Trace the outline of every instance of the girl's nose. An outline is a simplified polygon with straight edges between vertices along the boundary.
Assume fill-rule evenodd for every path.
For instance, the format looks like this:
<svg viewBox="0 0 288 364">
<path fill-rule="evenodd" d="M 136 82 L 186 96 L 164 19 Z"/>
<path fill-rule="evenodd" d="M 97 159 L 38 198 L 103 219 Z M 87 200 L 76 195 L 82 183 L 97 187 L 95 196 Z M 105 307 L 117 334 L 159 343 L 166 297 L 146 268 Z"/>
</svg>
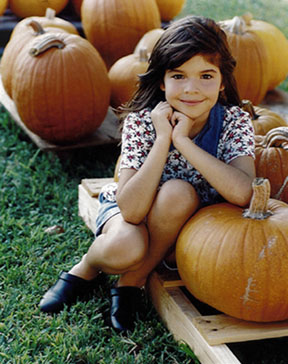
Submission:
<svg viewBox="0 0 288 364">
<path fill-rule="evenodd" d="M 199 91 L 199 85 L 197 81 L 198 80 L 193 79 L 189 79 L 185 84 L 184 90 L 186 94 L 187 93 L 195 92 Z"/>
</svg>

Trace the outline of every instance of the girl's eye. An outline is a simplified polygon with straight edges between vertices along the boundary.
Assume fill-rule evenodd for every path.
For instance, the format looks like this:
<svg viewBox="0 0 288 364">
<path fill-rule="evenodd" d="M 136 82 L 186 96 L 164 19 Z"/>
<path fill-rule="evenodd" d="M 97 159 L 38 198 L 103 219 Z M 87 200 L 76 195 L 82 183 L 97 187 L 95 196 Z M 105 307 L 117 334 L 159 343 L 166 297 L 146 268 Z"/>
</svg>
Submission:
<svg viewBox="0 0 288 364">
<path fill-rule="evenodd" d="M 211 79 L 214 77 L 210 74 L 204 74 L 200 77 L 203 79 L 208 79 L 206 80 Z"/>
<path fill-rule="evenodd" d="M 182 79 L 183 77 L 183 75 L 179 74 L 176 74 L 172 75 L 172 78 L 176 80 Z"/>
</svg>

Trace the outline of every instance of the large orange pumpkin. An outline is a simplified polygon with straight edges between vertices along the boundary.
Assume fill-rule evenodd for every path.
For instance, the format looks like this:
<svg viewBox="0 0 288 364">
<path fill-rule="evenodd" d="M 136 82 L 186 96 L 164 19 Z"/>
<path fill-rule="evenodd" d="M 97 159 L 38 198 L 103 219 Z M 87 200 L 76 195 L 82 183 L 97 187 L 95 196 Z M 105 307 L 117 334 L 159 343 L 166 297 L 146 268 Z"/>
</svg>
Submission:
<svg viewBox="0 0 288 364">
<path fill-rule="evenodd" d="M 209 305 L 229 315 L 245 320 L 263 322 L 276 321 L 288 319 L 288 205 L 284 202 L 269 198 L 270 192 L 270 187 L 268 179 L 258 178 L 253 183 L 254 194 L 249 209 L 245 211 L 241 208 L 228 203 L 217 204 L 200 209 L 183 227 L 176 244 L 176 257 L 179 273 L 186 287 L 195 297 Z"/>
<path fill-rule="evenodd" d="M 14 65 L 14 75 L 12 81 L 12 96 L 21 119 L 28 128 L 43 139 L 57 143 L 65 143 L 81 139 L 95 131 L 101 124 L 107 114 L 110 97 L 110 84 L 106 67 L 97 50 L 83 37 L 62 32 L 58 34 L 44 34 L 37 37 L 26 45 L 17 58 Z"/>
<path fill-rule="evenodd" d="M 159 11 L 155 0 L 147 0 L 143 1 L 135 0 L 121 0 L 121 2 L 113 0 L 83 0 L 81 11 L 81 18 L 84 32 L 87 38 L 101 54 L 108 68 L 120 58 L 132 53 L 137 43 L 144 34 L 148 31 L 155 28 L 159 28 L 161 24 Z"/>
<path fill-rule="evenodd" d="M 8 6 L 8 0 L 0 0 L 0 16 L 2 16 L 7 8 Z"/>
<path fill-rule="evenodd" d="M 184 5 L 185 1 L 186 0 L 156 0 L 156 2 L 160 11 L 160 15 L 162 20 L 165 21 L 169 21 L 171 20 L 180 13 Z"/>
<path fill-rule="evenodd" d="M 47 8 L 51 8 L 55 10 L 57 14 L 64 9 L 68 2 L 68 0 L 40 0 L 42 1 L 36 0 L 9 0 L 9 5 L 12 12 L 18 17 L 23 18 L 33 16 L 44 16 Z"/>
<path fill-rule="evenodd" d="M 250 100 L 242 100 L 242 107 L 244 111 L 246 111 L 250 114 L 255 132 L 256 135 L 264 135 L 270 130 L 274 128 L 283 126 L 287 126 L 287 122 L 278 114 L 271 110 L 253 105 Z"/>
<path fill-rule="evenodd" d="M 123 57 L 118 60 L 113 64 L 108 73 L 111 85 L 111 106 L 116 108 L 124 104 L 130 99 L 137 89 L 139 79 L 138 75 L 143 73 L 147 71 L 148 65 L 148 56 L 146 48 L 140 49 L 138 54 L 133 53 L 129 55 Z"/>
<path fill-rule="evenodd" d="M 270 130 L 266 135 L 257 137 L 256 147 L 255 149 L 256 159 L 255 163 L 257 176 L 268 178 L 271 185 L 271 195 L 272 197 L 288 203 L 288 127 L 279 127 Z"/>
<path fill-rule="evenodd" d="M 249 99 L 255 105 L 259 104 L 263 99 L 270 85 L 270 75 L 271 71 L 270 66 L 270 57 L 268 53 L 269 51 L 266 46 L 263 39 L 247 25 L 244 17 L 235 16 L 233 19 L 225 20 L 219 23 L 226 33 L 231 52 L 237 62 L 237 64 L 234 72 L 239 92 L 241 99 Z"/>
</svg>

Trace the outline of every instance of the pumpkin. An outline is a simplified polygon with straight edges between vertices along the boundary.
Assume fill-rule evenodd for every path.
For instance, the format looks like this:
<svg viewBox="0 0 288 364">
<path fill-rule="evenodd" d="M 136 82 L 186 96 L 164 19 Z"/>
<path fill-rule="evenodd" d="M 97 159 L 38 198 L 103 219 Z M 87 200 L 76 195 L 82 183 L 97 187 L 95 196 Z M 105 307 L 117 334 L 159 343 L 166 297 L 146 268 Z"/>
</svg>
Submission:
<svg viewBox="0 0 288 364">
<path fill-rule="evenodd" d="M 76 14 L 80 16 L 81 12 L 81 7 L 83 0 L 71 0 L 71 2 Z"/>
<path fill-rule="evenodd" d="M 8 0 L 0 0 L 0 16 L 2 16 L 7 8 L 8 6 Z"/>
<path fill-rule="evenodd" d="M 227 314 L 240 319 L 259 322 L 269 322 L 283 320 L 288 318 L 288 217 L 288 205 L 282 201 L 269 198 L 270 194 L 270 185 L 268 179 L 256 178 L 253 183 L 253 196 L 249 207 L 246 211 L 237 206 L 227 203 L 216 204 L 202 208 L 185 224 L 179 235 L 176 245 L 176 258 L 180 277 L 190 293 L 203 302 Z"/>
<path fill-rule="evenodd" d="M 95 48 L 85 39 L 79 36 L 64 32 L 56 34 L 47 34 L 40 35 L 26 45 L 15 60 L 14 69 L 14 75 L 12 81 L 12 96 L 21 120 L 30 130 L 45 140 L 60 144 L 78 140 L 93 133 L 101 124 L 107 114 L 110 97 L 110 86 L 107 69 L 101 57 Z"/>
<path fill-rule="evenodd" d="M 72 34 L 79 34 L 75 26 L 70 22 L 59 17 L 55 17 L 56 11 L 50 8 L 46 8 L 45 16 L 34 16 L 23 19 L 16 24 L 11 34 L 10 39 L 16 35 L 21 34 L 26 31 L 29 26 L 31 21 L 35 21 L 40 24 L 44 28 L 55 28 L 58 30 L 60 29 Z"/>
<path fill-rule="evenodd" d="M 113 0 L 83 0 L 81 11 L 81 18 L 83 29 L 87 39 L 92 43 L 102 56 L 108 68 L 109 68 L 120 58 L 132 53 L 137 43 L 144 34 L 148 31 L 155 28 L 159 28 L 161 24 L 159 11 L 155 0 L 147 0 L 143 1 L 135 0 L 121 0 L 121 4 Z"/>
<path fill-rule="evenodd" d="M 55 10 L 57 14 L 64 9 L 68 2 L 68 0 L 41 0 L 43 1 L 35 0 L 9 0 L 9 5 L 12 12 L 18 17 L 23 18 L 33 16 L 44 16 L 47 8 L 51 8 Z"/>
<path fill-rule="evenodd" d="M 186 0 L 156 0 L 160 13 L 161 19 L 163 21 L 169 21 L 171 20 L 180 13 L 184 5 L 185 1 Z"/>
<path fill-rule="evenodd" d="M 19 27 L 14 32 L 13 36 L 11 35 L 10 39 L 4 49 L 2 57 L 0 63 L 0 70 L 2 81 L 3 86 L 6 92 L 11 99 L 12 97 L 12 78 L 14 73 L 13 69 L 15 61 L 19 53 L 22 49 L 24 45 L 37 36 L 43 34 L 48 31 L 53 32 L 64 32 L 64 30 L 53 28 L 45 28 L 45 31 L 40 24 L 32 18 L 27 18 L 23 24 Z"/>
<path fill-rule="evenodd" d="M 254 129 L 256 135 L 264 135 L 270 130 L 274 128 L 283 126 L 287 126 L 287 122 L 278 114 L 268 109 L 259 107 L 253 105 L 250 100 L 242 100 L 242 109 L 250 114 L 252 121 Z"/>
<path fill-rule="evenodd" d="M 160 28 L 155 28 L 145 33 L 139 41 L 136 46 L 133 53 L 138 54 L 141 48 L 145 48 L 147 49 L 147 53 L 150 54 L 151 53 L 154 46 L 163 33 L 164 31 L 164 29 Z"/>
<path fill-rule="evenodd" d="M 232 19 L 226 20 L 219 22 L 220 25 L 226 33 L 228 42 L 233 56 L 237 62 L 234 73 L 241 99 L 249 99 L 255 105 L 259 104 L 264 98 L 270 85 L 270 75 L 271 71 L 268 50 L 262 38 L 247 25 L 243 17 L 236 16 Z"/>
<path fill-rule="evenodd" d="M 137 89 L 139 79 L 138 75 L 143 73 L 147 71 L 148 65 L 148 56 L 146 48 L 141 48 L 138 54 L 133 53 L 129 55 L 123 57 L 116 61 L 110 69 L 108 73 L 111 85 L 111 106 L 116 108 L 125 103 L 130 99 Z"/>
<path fill-rule="evenodd" d="M 288 201 L 288 127 L 279 127 L 270 130 L 265 136 L 259 136 L 256 140 L 256 146 L 255 151 L 256 159 L 255 163 L 256 169 L 256 175 L 260 177 L 264 177 L 269 179 L 271 186 L 271 195 L 273 198 L 281 200 L 287 203 Z"/>
</svg>

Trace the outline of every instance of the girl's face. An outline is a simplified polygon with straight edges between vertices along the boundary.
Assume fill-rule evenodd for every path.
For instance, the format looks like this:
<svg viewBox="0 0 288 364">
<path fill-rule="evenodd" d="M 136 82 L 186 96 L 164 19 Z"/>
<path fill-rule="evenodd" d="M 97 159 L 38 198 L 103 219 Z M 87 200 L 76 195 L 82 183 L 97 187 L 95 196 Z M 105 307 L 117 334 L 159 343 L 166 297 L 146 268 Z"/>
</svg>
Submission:
<svg viewBox="0 0 288 364">
<path fill-rule="evenodd" d="M 211 109 L 218 100 L 219 92 L 223 90 L 222 79 L 221 73 L 219 67 L 210 62 L 203 56 L 199 54 L 194 56 L 176 69 L 166 71 L 161 89 L 165 92 L 166 101 L 176 110 L 195 120 L 196 124 L 205 124 L 208 119 L 209 113 Z"/>
</svg>

